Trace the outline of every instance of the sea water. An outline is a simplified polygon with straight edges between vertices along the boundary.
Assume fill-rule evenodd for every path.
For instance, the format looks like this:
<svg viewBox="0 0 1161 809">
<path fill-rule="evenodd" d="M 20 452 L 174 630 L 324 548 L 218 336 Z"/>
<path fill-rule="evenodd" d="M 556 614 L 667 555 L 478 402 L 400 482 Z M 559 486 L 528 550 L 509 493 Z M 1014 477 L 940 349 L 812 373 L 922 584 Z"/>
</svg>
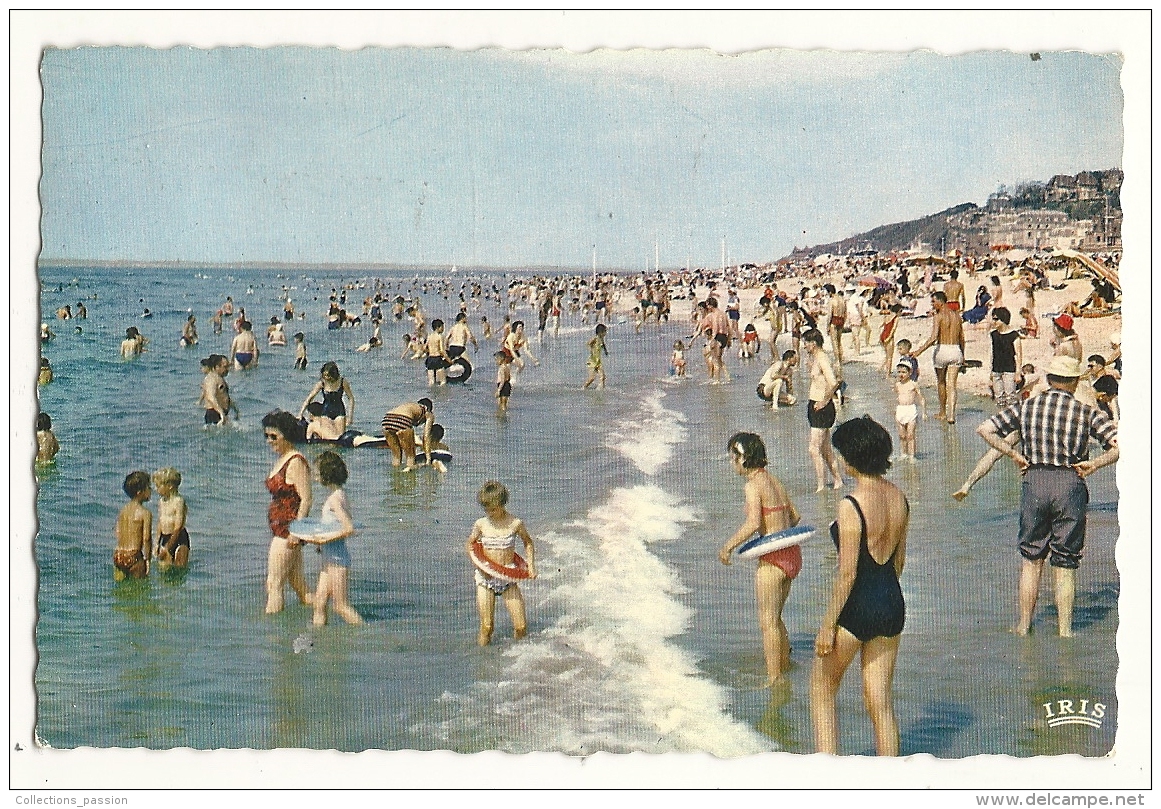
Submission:
<svg viewBox="0 0 1161 809">
<path fill-rule="evenodd" d="M 607 389 L 581 391 L 591 326 L 566 313 L 563 328 L 531 346 L 541 363 L 516 376 L 508 415 L 495 413 L 493 343 L 480 339 L 479 313 L 498 327 L 507 309 L 488 304 L 469 313 L 481 346 L 470 381 L 429 390 L 422 364 L 400 358 L 407 322 L 385 321 L 382 349 L 356 354 L 371 326 L 327 331 L 325 313 L 331 287 L 362 280 L 367 286 L 348 292 L 348 310 L 359 311 L 374 282 L 334 273 L 104 268 L 42 271 L 42 317 L 58 335 L 43 347 L 57 378 L 38 392 L 63 447 L 54 464 L 38 474 L 37 736 L 52 747 L 421 749 L 591 752 L 705 751 L 724 758 L 771 750 L 812 752 L 808 685 L 814 638 L 830 592 L 837 557 L 824 529 L 809 540 L 784 613 L 792 644 L 791 694 L 770 702 L 753 596 L 753 562 L 718 563 L 717 550 L 743 520 L 742 479 L 733 472 L 724 445 L 735 430 L 758 432 L 804 523 L 826 528 L 843 493 L 815 494 L 804 405 L 770 411 L 752 393 L 766 363 L 728 358 L 734 382 L 710 387 L 692 348 L 688 380 L 668 376 L 670 348 L 689 326 L 610 324 Z M 962 505 L 950 499 L 984 448 L 973 428 L 995 410 L 987 400 L 963 396 L 958 425 L 921 422 L 917 463 L 898 462 L 887 476 L 905 491 L 913 508 L 902 584 L 908 609 L 893 690 L 904 752 L 956 757 L 982 753 L 1103 755 L 1111 749 L 1116 727 L 1117 529 L 1115 481 L 1110 469 L 1092 476 L 1086 556 L 1078 574 L 1074 640 L 1059 640 L 1047 590 L 1028 639 L 1010 635 L 1019 562 L 1015 542 L 1020 482 L 1011 464 L 1003 460 Z M 312 627 L 310 612 L 293 600 L 279 616 L 264 617 L 268 493 L 263 483 L 274 459 L 263 441 L 260 418 L 275 407 L 296 412 L 327 359 L 336 361 L 356 394 L 354 426 L 374 433 L 385 410 L 429 394 L 455 457 L 448 472 L 397 472 L 382 448 L 340 449 L 351 473 L 346 488 L 359 531 L 351 540 L 351 600 L 367 624 Z M 478 649 L 474 586 L 463 544 L 479 509 L 475 492 L 490 477 L 508 485 L 511 512 L 524 519 L 535 540 L 539 578 L 523 585 L 531 631 L 517 643 L 500 602 L 493 646 Z M 181 469 L 192 547 L 189 570 L 118 583 L 112 577 L 113 531 L 126 472 L 162 466 Z M 229 295 L 249 312 L 262 352 L 257 368 L 227 377 L 242 418 L 226 430 L 202 426 L 200 357 L 227 352 L 233 331 L 212 335 L 209 316 Z M 893 430 L 893 390 L 870 363 L 848 362 L 846 418 L 868 413 Z M 874 752 L 855 661 L 839 695 L 842 753 Z M 263 326 L 281 312 L 283 287 L 307 318 L 285 328 L 306 333 L 311 366 L 296 372 L 293 346 L 265 348 Z M 1062 698 L 1105 704 L 1102 726 L 1047 726 L 1044 706 Z M 117 349 L 129 324 L 152 340 L 145 355 L 122 361 Z M 459 305 L 453 296 L 423 295 L 427 316 L 451 321 Z M 188 312 L 197 315 L 201 344 L 185 349 L 177 341 Z M 54 321 L 55 309 L 85 300 L 88 320 Z M 386 293 L 408 295 L 413 277 L 396 274 Z M 535 338 L 536 316 L 525 306 L 515 311 Z M 308 580 L 317 575 L 317 554 L 307 550 Z"/>
</svg>

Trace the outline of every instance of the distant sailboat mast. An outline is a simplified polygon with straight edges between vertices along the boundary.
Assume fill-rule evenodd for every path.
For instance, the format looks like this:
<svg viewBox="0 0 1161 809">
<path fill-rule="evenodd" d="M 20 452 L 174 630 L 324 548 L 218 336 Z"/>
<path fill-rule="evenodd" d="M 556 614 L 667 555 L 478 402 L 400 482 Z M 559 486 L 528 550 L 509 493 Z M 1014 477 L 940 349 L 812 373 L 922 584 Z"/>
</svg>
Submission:
<svg viewBox="0 0 1161 809">
<path fill-rule="evenodd" d="M 726 267 L 726 239 L 723 237 L 721 240 L 721 269 L 724 274 Z"/>
</svg>

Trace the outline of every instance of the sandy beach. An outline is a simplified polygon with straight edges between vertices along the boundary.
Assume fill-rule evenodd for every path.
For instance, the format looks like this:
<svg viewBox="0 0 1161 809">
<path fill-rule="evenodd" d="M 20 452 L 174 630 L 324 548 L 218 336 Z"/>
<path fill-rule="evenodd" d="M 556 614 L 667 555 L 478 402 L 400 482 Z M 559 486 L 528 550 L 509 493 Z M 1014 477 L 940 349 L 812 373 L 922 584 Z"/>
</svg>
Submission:
<svg viewBox="0 0 1161 809">
<path fill-rule="evenodd" d="M 1051 318 L 1069 303 L 1083 301 L 1092 289 L 1087 277 L 1065 278 L 1065 271 L 1049 270 L 1050 288 L 1036 291 L 1037 318 L 1040 324 L 1039 337 L 1021 340 L 1024 362 L 1033 364 L 1041 373 L 1053 356 Z M 960 376 L 959 391 L 990 397 L 990 362 L 989 327 L 986 321 L 978 325 L 964 324 L 966 359 L 981 361 L 981 367 L 968 369 Z M 1096 353 L 1108 356 L 1112 349 L 1109 337 L 1121 333 L 1122 317 L 1119 313 L 1104 317 L 1075 319 L 1074 326 L 1085 356 Z M 739 287 L 738 291 L 742 304 L 742 327 L 753 321 L 764 342 L 770 338 L 770 325 L 756 314 L 766 284 L 756 284 L 750 287 Z M 871 332 L 876 345 L 855 354 L 850 336 L 844 340 L 844 362 L 882 364 L 884 356 L 876 341 L 884 318 L 876 313 L 871 318 Z M 895 340 L 908 339 L 918 347 L 930 336 L 930 319 L 926 316 L 900 318 Z M 830 282 L 843 283 L 839 277 L 829 278 L 793 276 L 779 281 L 777 286 L 785 292 Z M 1017 294 L 1012 288 L 1015 279 L 1004 277 L 1003 281 L 1005 293 L 1004 302 L 1013 313 L 1013 327 L 1019 327 Z M 688 322 L 693 301 L 685 298 L 672 301 L 672 318 L 679 322 Z M 927 402 L 934 402 L 935 376 L 931 373 L 921 373 L 920 385 L 933 391 Z M 965 276 L 962 280 L 970 293 L 985 277 L 980 274 L 973 278 Z M 633 304 L 627 298 L 619 302 L 618 309 L 631 309 Z M 698 300 L 704 300 L 709 291 L 701 286 L 697 289 Z M 920 359 L 930 371 L 930 355 Z M 826 347 L 831 350 L 828 335 Z M 936 289 L 943 283 L 936 281 Z M 1064 289 L 1052 288 L 1063 285 Z"/>
</svg>

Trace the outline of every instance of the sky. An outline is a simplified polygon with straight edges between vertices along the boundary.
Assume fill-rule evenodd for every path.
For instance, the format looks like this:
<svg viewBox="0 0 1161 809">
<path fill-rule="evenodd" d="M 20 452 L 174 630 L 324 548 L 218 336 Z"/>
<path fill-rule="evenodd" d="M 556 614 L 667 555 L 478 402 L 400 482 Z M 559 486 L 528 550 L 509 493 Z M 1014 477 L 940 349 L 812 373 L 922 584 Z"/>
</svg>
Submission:
<svg viewBox="0 0 1161 809">
<path fill-rule="evenodd" d="M 82 47 L 46 50 L 41 67 L 43 94 L 42 259 L 416 263 L 421 264 L 590 266 L 633 268 L 720 264 L 724 239 L 728 262 L 774 260 L 799 245 L 829 242 L 882 224 L 925 215 L 962 202 L 981 202 L 1001 184 L 1122 165 L 1120 58 L 1076 52 L 1044 52 L 1036 62 L 1026 54 L 998 51 L 957 55 L 770 50 L 734 56 L 702 51 L 531 51 L 424 49 Z"/>
</svg>

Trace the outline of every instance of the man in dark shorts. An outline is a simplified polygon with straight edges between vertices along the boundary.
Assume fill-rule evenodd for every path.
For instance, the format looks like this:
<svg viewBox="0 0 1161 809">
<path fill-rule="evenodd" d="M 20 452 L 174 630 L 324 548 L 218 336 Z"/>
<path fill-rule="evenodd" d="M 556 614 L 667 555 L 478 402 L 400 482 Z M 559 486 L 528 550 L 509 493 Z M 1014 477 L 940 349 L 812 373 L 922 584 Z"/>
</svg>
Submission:
<svg viewBox="0 0 1161 809">
<path fill-rule="evenodd" d="M 698 332 L 704 334 L 707 329 L 712 329 L 714 339 L 718 345 L 714 350 L 714 356 L 720 366 L 720 372 L 725 382 L 730 382 L 730 375 L 726 367 L 724 357 L 724 350 L 729 347 L 731 341 L 729 317 L 718 307 L 718 301 L 712 296 L 705 299 L 705 314 L 701 319 L 698 325 Z"/>
<path fill-rule="evenodd" d="M 1023 475 L 1018 545 L 1023 561 L 1019 584 L 1019 616 L 1014 632 L 1026 636 L 1032 622 L 1045 560 L 1054 568 L 1054 593 L 1060 637 L 1071 637 L 1075 579 L 1084 546 L 1088 491 L 1084 478 L 1096 470 L 1118 461 L 1117 425 L 1101 411 L 1080 402 L 1073 396 L 1083 370 L 1077 359 L 1057 355 L 1047 369 L 1048 390 L 1021 403 L 1011 405 L 980 425 L 977 431 L 990 447 L 1012 458 Z M 1095 438 L 1106 450 L 1093 460 L 1088 460 L 1088 443 Z M 1003 438 L 1019 430 L 1021 441 L 1013 448 Z"/>
</svg>

